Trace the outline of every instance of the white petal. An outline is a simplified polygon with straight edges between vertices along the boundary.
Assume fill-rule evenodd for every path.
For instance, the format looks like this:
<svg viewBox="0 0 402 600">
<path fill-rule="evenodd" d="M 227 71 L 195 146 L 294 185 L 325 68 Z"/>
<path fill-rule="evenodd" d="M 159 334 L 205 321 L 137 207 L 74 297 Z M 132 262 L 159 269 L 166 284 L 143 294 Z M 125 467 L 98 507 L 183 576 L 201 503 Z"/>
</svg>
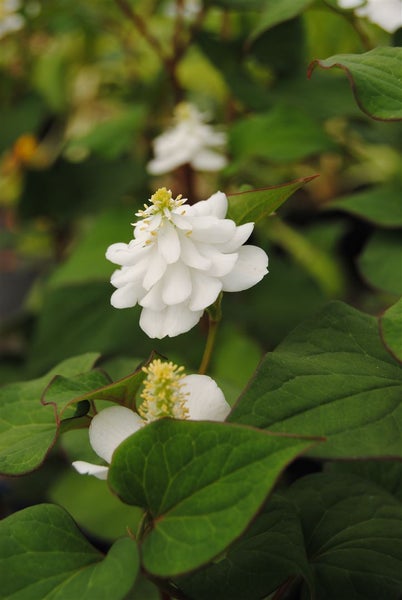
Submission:
<svg viewBox="0 0 402 600">
<path fill-rule="evenodd" d="M 164 284 L 162 294 L 163 301 L 168 305 L 176 305 L 183 302 L 188 299 L 191 293 L 192 286 L 189 268 L 180 261 L 168 266 L 164 280 Z"/>
<path fill-rule="evenodd" d="M 226 275 L 232 271 L 238 259 L 239 253 L 224 254 L 218 251 L 215 246 L 205 244 L 199 247 L 204 255 L 211 260 L 211 266 L 205 274 L 215 277 L 222 277 Z"/>
<path fill-rule="evenodd" d="M 179 259 L 181 247 L 180 246 L 180 241 L 176 229 L 172 224 L 165 222 L 163 226 L 159 229 L 158 236 L 158 249 L 161 254 L 167 263 L 171 264 L 175 262 Z"/>
<path fill-rule="evenodd" d="M 239 258 L 232 271 L 227 275 L 222 278 L 223 287 L 223 291 L 240 291 L 248 289 L 260 281 L 268 272 L 267 268 L 268 264 L 268 256 L 261 248 L 249 245 L 246 245 L 239 249 Z"/>
<path fill-rule="evenodd" d="M 161 339 L 167 336 L 173 337 L 188 331 L 197 324 L 204 311 L 192 311 L 184 304 L 170 306 L 161 311 L 155 311 L 145 308 L 142 311 L 140 319 L 140 326 L 147 335 L 151 338 L 156 338 Z"/>
<path fill-rule="evenodd" d="M 128 437 L 144 426 L 144 422 L 138 414 L 128 408 L 121 406 L 113 406 L 100 411 L 92 420 L 89 429 L 89 435 L 90 443 L 95 452 L 108 463 L 111 462 L 113 453 L 118 446 Z"/>
<path fill-rule="evenodd" d="M 109 467 L 97 465 L 83 461 L 75 461 L 71 464 L 80 474 L 84 474 L 93 475 L 99 479 L 105 480 L 107 478 Z"/>
<path fill-rule="evenodd" d="M 201 254 L 197 246 L 190 238 L 186 236 L 181 236 L 181 258 L 184 263 L 190 267 L 197 269 L 204 270 L 209 269 L 212 265 L 211 259 L 207 258 Z"/>
<path fill-rule="evenodd" d="M 145 308 L 148 308 L 154 311 L 160 311 L 167 307 L 162 298 L 163 282 L 164 281 L 160 281 L 152 287 L 149 291 L 139 302 L 140 305 Z"/>
<path fill-rule="evenodd" d="M 166 261 L 163 257 L 158 251 L 154 251 L 148 265 L 146 273 L 142 283 L 143 287 L 148 290 L 159 281 L 164 274 L 166 270 L 167 265 Z"/>
<path fill-rule="evenodd" d="M 189 410 L 189 417 L 193 420 L 206 420 L 223 421 L 227 416 L 230 411 L 230 407 L 225 399 L 222 391 L 213 379 L 208 376 L 195 374 L 184 377 L 182 381 L 183 385 L 182 391 L 189 394 L 186 404 Z"/>
<path fill-rule="evenodd" d="M 139 298 L 143 292 L 142 288 L 136 282 L 131 284 L 127 284 L 124 286 L 115 290 L 111 297 L 111 305 L 115 308 L 121 309 L 134 307 L 137 303 Z"/>
<path fill-rule="evenodd" d="M 215 245 L 219 250 L 228 253 L 233 252 L 237 252 L 240 247 L 245 243 L 250 236 L 252 232 L 254 227 L 254 223 L 250 222 L 237 227 L 234 235 L 231 239 L 224 243 Z"/>
<path fill-rule="evenodd" d="M 106 258 L 113 263 L 120 265 L 135 265 L 143 256 L 149 252 L 151 248 L 148 246 L 144 247 L 143 244 L 139 244 L 137 240 L 131 240 L 135 244 L 115 243 L 108 247 L 106 251 Z"/>
<path fill-rule="evenodd" d="M 214 303 L 222 289 L 222 283 L 219 279 L 211 277 L 199 272 L 192 272 L 192 292 L 189 307 L 191 311 L 199 310 L 203 310 Z"/>
<path fill-rule="evenodd" d="M 211 216 L 190 217 L 189 218 L 193 228 L 192 232 L 190 236 L 192 240 L 198 241 L 210 244 L 226 242 L 234 236 L 236 231 L 236 225 L 231 219 L 221 219 Z"/>
<path fill-rule="evenodd" d="M 146 273 L 147 269 L 148 262 L 146 260 L 142 260 L 135 265 L 129 266 L 124 266 L 120 269 L 115 270 L 111 277 L 111 283 L 116 287 L 121 287 L 129 283 L 141 283 L 145 273 Z"/>
<path fill-rule="evenodd" d="M 208 171 L 213 172 L 222 170 L 227 164 L 227 160 L 226 157 L 214 151 L 205 148 L 198 152 L 191 161 L 191 164 L 195 170 L 204 171 Z"/>
<path fill-rule="evenodd" d="M 197 202 L 197 203 L 191 206 L 191 214 L 201 216 L 214 216 L 222 220 L 226 215 L 228 204 L 227 198 L 225 194 L 219 191 L 212 195 L 209 199 Z"/>
</svg>

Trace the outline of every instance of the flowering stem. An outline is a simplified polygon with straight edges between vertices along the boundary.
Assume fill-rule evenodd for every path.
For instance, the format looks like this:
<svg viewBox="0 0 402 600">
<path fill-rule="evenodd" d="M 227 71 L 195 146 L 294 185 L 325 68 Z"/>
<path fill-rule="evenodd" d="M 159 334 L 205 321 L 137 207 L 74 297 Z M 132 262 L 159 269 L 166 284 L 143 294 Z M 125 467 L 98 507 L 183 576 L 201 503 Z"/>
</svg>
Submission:
<svg viewBox="0 0 402 600">
<path fill-rule="evenodd" d="M 221 301 L 222 295 L 221 293 L 216 302 L 207 309 L 208 317 L 208 334 L 203 356 L 201 362 L 198 373 L 200 374 L 204 374 L 206 373 L 211 359 L 212 353 L 215 343 L 218 326 L 221 320 Z"/>
</svg>

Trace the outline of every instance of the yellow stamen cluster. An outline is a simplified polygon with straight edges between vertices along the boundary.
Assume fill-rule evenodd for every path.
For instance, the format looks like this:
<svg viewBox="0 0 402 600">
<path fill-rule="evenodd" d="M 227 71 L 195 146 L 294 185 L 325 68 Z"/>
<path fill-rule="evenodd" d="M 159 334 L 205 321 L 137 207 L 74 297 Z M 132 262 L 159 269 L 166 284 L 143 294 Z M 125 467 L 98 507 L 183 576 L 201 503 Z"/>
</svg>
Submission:
<svg viewBox="0 0 402 600">
<path fill-rule="evenodd" d="M 147 423 L 165 417 L 171 417 L 180 419 L 184 419 L 188 418 L 189 414 L 186 404 L 186 398 L 187 394 L 182 391 L 182 380 L 185 376 L 184 367 L 178 366 L 171 362 L 163 362 L 159 359 L 155 359 L 146 367 L 142 367 L 147 376 L 144 382 L 144 388 L 141 397 L 143 401 L 138 410 L 139 414 Z"/>
<path fill-rule="evenodd" d="M 187 200 L 182 198 L 182 194 L 173 199 L 171 190 L 168 190 L 164 187 L 159 189 L 152 195 L 151 199 L 152 205 L 144 204 L 144 210 L 137 211 L 136 216 L 144 218 L 149 217 L 158 213 L 168 217 L 170 211 L 181 206 Z"/>
</svg>

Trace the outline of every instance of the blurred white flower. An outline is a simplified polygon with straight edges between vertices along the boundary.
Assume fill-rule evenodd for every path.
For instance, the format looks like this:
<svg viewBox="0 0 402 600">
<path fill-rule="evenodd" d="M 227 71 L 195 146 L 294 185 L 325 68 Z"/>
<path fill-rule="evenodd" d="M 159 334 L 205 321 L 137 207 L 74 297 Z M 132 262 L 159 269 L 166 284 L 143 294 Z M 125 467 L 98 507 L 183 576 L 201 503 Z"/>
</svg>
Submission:
<svg viewBox="0 0 402 600">
<path fill-rule="evenodd" d="M 9 33 L 17 31 L 21 29 L 24 25 L 25 21 L 22 15 L 17 12 L 21 7 L 21 0 L 0 0 L 0 39 L 7 35 Z"/>
<path fill-rule="evenodd" d="M 185 19 L 191 20 L 195 18 L 198 14 L 202 8 L 200 0 L 184 0 L 181 4 L 181 6 L 178 6 L 178 3 L 174 0 L 168 3 L 164 11 L 165 15 L 169 17 L 176 17 L 180 10 L 182 14 Z"/>
<path fill-rule="evenodd" d="M 155 158 L 150 161 L 147 167 L 150 174 L 157 175 L 167 173 L 182 165 L 189 163 L 195 170 L 206 171 L 219 171 L 226 166 L 227 160 L 223 155 L 215 150 L 217 148 L 221 149 L 226 142 L 226 134 L 222 132 L 217 132 L 205 122 L 205 115 L 201 114 L 196 107 L 188 103 L 180 103 L 175 110 L 175 125 L 156 138 L 153 143 Z"/>
<path fill-rule="evenodd" d="M 215 302 L 221 291 L 240 291 L 250 288 L 260 281 L 267 273 L 268 257 L 263 250 L 255 246 L 243 245 L 251 234 L 254 224 L 249 222 L 238 227 L 231 219 L 225 219 L 228 205 L 226 195 L 219 191 L 206 200 L 189 206 L 180 196 L 173 200 L 171 190 L 162 187 L 151 197 L 151 205 L 135 214 L 141 218 L 134 225 L 134 238 L 129 244 L 117 243 L 110 246 L 106 252 L 107 259 L 123 267 L 112 273 L 111 282 L 116 289 L 111 298 L 111 304 L 116 308 L 128 308 L 138 304 L 143 307 L 139 325 L 150 338 L 173 337 L 190 330 L 200 319 L 205 309 Z"/>
<path fill-rule="evenodd" d="M 230 407 L 226 401 L 222 392 L 213 379 L 205 375 L 193 375 L 185 376 L 182 368 L 170 362 L 163 362 L 156 358 L 144 371 L 148 374 L 144 384 L 144 390 L 141 395 L 143 402 L 139 410 L 141 416 L 128 408 L 121 406 L 112 406 L 101 411 L 92 419 L 89 429 L 89 437 L 91 446 L 98 456 L 110 464 L 115 449 L 128 437 L 148 423 L 164 417 L 171 417 L 181 419 L 223 421 L 230 411 Z M 107 479 L 108 468 L 83 461 L 74 461 L 73 466 L 80 474 L 89 474 L 101 479 Z"/>
<path fill-rule="evenodd" d="M 402 0 L 338 0 L 339 6 L 345 9 L 355 9 L 355 14 L 360 17 L 365 17 L 372 22 L 376 24 L 389 33 L 393 33 L 402 26 Z"/>
</svg>

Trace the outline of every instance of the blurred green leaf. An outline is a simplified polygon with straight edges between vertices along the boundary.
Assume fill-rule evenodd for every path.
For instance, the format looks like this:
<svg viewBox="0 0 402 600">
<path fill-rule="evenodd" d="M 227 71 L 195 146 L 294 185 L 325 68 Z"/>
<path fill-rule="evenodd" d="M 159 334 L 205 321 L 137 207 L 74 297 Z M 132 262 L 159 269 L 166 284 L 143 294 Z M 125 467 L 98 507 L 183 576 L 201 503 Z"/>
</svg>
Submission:
<svg viewBox="0 0 402 600">
<path fill-rule="evenodd" d="M 357 262 L 360 271 L 365 280 L 374 288 L 394 294 L 398 296 L 402 295 L 402 243 L 400 231 L 376 231 L 369 240 L 359 257 Z"/>
<path fill-rule="evenodd" d="M 258 600 L 267 596 L 274 591 L 291 576 L 301 576 L 312 586 L 312 574 L 308 564 L 300 522 L 294 506 L 285 498 L 275 494 L 267 502 L 264 508 L 241 537 L 234 542 L 222 559 L 205 567 L 190 576 L 181 578 L 177 582 L 180 588 L 191 598 L 203 600 Z"/>
<path fill-rule="evenodd" d="M 340 198 L 325 206 L 326 210 L 339 209 L 360 217 L 381 227 L 389 227 L 391 228 L 402 227 L 402 205 L 401 201 L 402 193 L 400 186 L 390 184 L 370 189 Z"/>
<path fill-rule="evenodd" d="M 380 328 L 381 336 L 386 347 L 396 359 L 402 362 L 402 297 L 380 317 Z"/>
<path fill-rule="evenodd" d="M 12 598 L 16 600 L 42 600 L 49 597 L 65 600 L 76 598 L 84 600 L 123 600 L 134 583 L 139 567 L 139 557 L 135 542 L 128 538 L 120 539 L 114 544 L 105 557 L 86 540 L 69 515 L 60 507 L 48 504 L 44 504 L 28 508 L 3 520 L 0 526 L 0 561 L 2 573 L 2 598 Z"/>
<path fill-rule="evenodd" d="M 384 348 L 378 334 L 377 319 L 339 302 L 332 302 L 314 317 L 296 328 L 278 347 L 274 352 L 267 354 L 250 384 L 241 396 L 228 417 L 229 421 L 284 433 L 326 437 L 326 441 L 310 451 L 310 455 L 328 458 L 402 457 L 402 436 L 397 424 L 402 415 L 401 393 L 402 385 L 402 370 Z"/>
<path fill-rule="evenodd" d="M 230 130 L 230 147 L 235 160 L 248 160 L 254 157 L 261 157 L 277 163 L 296 161 L 321 152 L 335 149 L 335 144 L 324 131 L 320 124 L 301 110 L 281 105 L 264 114 L 253 115 L 237 120 Z"/>
<path fill-rule="evenodd" d="M 77 374 L 89 371 L 92 367 L 99 355 L 94 353 L 89 353 L 66 360 L 54 368 L 50 372 L 38 379 L 24 382 L 12 383 L 0 389 L 0 405 L 1 409 L 0 430 L 0 472 L 5 474 L 18 475 L 31 471 L 39 466 L 54 443 L 56 438 L 57 428 L 53 406 L 44 406 L 41 402 L 41 396 L 46 386 L 56 374 L 72 377 Z"/>
<path fill-rule="evenodd" d="M 299 479 L 288 491 L 287 497 L 294 502 L 301 519 L 305 540 L 307 553 L 314 573 L 317 600 L 338 600 L 343 597 L 352 600 L 377 600 L 382 597 L 391 600 L 399 600 L 402 587 L 402 507 L 399 502 L 386 492 L 372 483 L 351 475 L 343 474 L 317 474 Z"/>
<path fill-rule="evenodd" d="M 110 490 L 104 482 L 92 476 L 84 476 L 79 474 L 72 468 L 60 477 L 49 490 L 49 499 L 69 512 L 79 526 L 92 535 L 104 540 L 114 540 L 119 537 L 126 535 L 128 526 L 131 531 L 136 531 L 142 513 L 141 509 L 123 504 Z M 88 431 L 81 431 L 85 435 L 88 439 Z M 83 460 L 82 455 L 78 459 Z"/>
<path fill-rule="evenodd" d="M 0 123 L 0 153 L 10 148 L 19 136 L 26 134 L 33 134 L 37 133 L 42 120 L 45 115 L 45 108 L 42 101 L 36 95 L 28 95 L 19 103 L 17 103 L 11 107 L 2 107 L 1 112 L 2 117 Z"/>
<path fill-rule="evenodd" d="M 276 0 L 265 0 L 262 13 L 258 21 L 258 25 L 253 29 L 250 35 L 250 40 L 253 41 L 265 31 L 283 22 L 291 19 L 297 16 L 305 10 L 314 0 L 282 0 L 279 2 Z"/>
<path fill-rule="evenodd" d="M 123 442 L 115 452 L 109 472 L 108 481 L 112 488 L 124 501 L 147 509 L 153 525 L 142 541 L 141 552 L 145 569 L 152 574 L 164 577 L 177 575 L 196 568 L 214 558 L 242 533 L 264 501 L 280 473 L 289 462 L 312 445 L 314 441 L 288 436 L 273 436 L 260 431 L 221 423 L 182 421 L 162 419 L 148 425 Z"/>
<path fill-rule="evenodd" d="M 317 65 L 324 69 L 330 69 L 334 67 L 338 67 L 345 71 L 350 83 L 357 102 L 362 111 L 374 119 L 385 120 L 402 120 L 402 88 L 401 84 L 402 70 L 402 48 L 392 47 L 378 47 L 362 55 L 346 54 L 335 55 L 325 60 L 315 60 L 310 63 L 308 73 L 309 78 Z"/>
<path fill-rule="evenodd" d="M 298 179 L 288 183 L 257 190 L 232 194 L 228 195 L 228 209 L 227 218 L 234 220 L 238 226 L 251 221 L 257 222 L 272 213 L 284 203 L 294 192 L 305 184 L 312 180 L 318 176 L 312 176 L 304 178 Z"/>
</svg>

